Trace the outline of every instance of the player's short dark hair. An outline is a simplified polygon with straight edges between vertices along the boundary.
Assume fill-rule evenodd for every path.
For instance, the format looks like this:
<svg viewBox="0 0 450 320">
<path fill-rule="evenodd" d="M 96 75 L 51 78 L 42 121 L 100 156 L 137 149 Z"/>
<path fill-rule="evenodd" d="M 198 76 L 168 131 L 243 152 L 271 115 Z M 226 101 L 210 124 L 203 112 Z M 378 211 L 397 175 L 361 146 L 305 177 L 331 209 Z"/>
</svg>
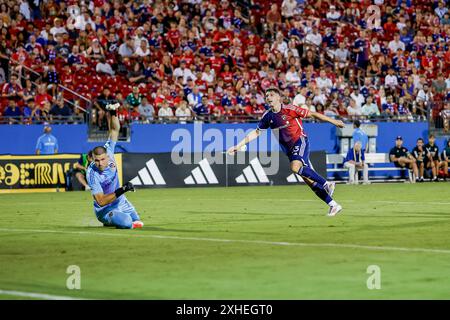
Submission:
<svg viewBox="0 0 450 320">
<path fill-rule="evenodd" d="M 423 138 L 419 138 L 418 137 L 417 142 L 420 141 L 424 142 L 422 141 L 424 141 Z"/>
<path fill-rule="evenodd" d="M 270 88 L 266 89 L 265 94 L 269 93 L 270 92 L 274 92 L 280 95 L 281 97 L 281 90 L 280 92 L 279 88 L 275 87 L 268 87 Z"/>
<path fill-rule="evenodd" d="M 107 153 L 107 151 L 105 147 L 101 146 L 99 146 L 95 147 L 92 151 L 93 155 L 98 155 L 96 156 L 101 155 Z"/>
<path fill-rule="evenodd" d="M 435 138 L 434 134 L 430 134 L 429 137 L 430 138 Z"/>
<path fill-rule="evenodd" d="M 353 124 L 354 124 L 356 128 L 359 128 L 361 124 L 362 123 L 358 120 L 355 120 Z"/>
</svg>

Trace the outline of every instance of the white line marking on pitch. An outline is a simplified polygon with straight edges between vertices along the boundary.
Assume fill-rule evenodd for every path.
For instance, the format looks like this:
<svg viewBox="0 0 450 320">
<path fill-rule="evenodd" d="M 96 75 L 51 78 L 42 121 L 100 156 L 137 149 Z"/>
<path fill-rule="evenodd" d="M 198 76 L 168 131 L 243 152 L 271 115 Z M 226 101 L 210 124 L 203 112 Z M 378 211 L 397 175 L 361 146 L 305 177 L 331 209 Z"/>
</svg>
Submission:
<svg viewBox="0 0 450 320">
<path fill-rule="evenodd" d="M 282 202 L 318 202 L 314 199 L 283 199 L 275 198 L 277 199 L 269 198 L 248 198 L 244 199 L 234 198 L 185 198 L 184 201 L 259 201 Z M 368 200 L 364 200 L 366 204 L 368 203 L 409 205 L 450 205 L 450 202 L 444 202 L 422 201 L 418 202 L 410 201 L 400 201 L 376 200 L 372 201 Z M 140 199 L 139 202 L 162 202 L 173 201 L 173 199 L 156 199 Z M 35 205 L 42 204 L 42 202 L 25 202 L 20 205 Z M 71 203 L 78 204 L 84 204 L 88 203 L 90 205 L 90 201 L 71 201 Z M 338 201 L 344 203 L 353 203 L 358 201 L 352 200 L 344 200 L 346 199 Z M 66 203 L 66 201 L 60 201 L 52 200 L 52 203 Z"/>
<path fill-rule="evenodd" d="M 378 203 L 393 204 L 397 204 L 414 205 L 427 204 L 446 205 L 450 205 L 450 202 L 423 202 L 405 201 L 392 201 L 379 200 L 375 201 L 367 201 L 369 202 Z"/>
<path fill-rule="evenodd" d="M 388 251 L 411 252 L 436 253 L 450 254 L 450 250 L 446 249 L 411 248 L 399 247 L 362 245 L 352 244 L 326 243 L 311 243 L 289 242 L 266 241 L 262 240 L 250 240 L 230 239 L 210 238 L 188 237 L 157 235 L 153 235 L 134 233 L 135 234 L 116 233 L 103 233 L 83 231 L 63 231 L 53 230 L 31 229 L 18 229 L 0 228 L 0 232 L 28 232 L 43 233 L 70 234 L 87 235 L 106 236 L 133 237 L 180 240 L 195 241 L 217 242 L 232 243 L 263 244 L 267 245 L 284 246 L 314 247 L 335 248 L 362 249 L 369 250 Z"/>
<path fill-rule="evenodd" d="M 6 295 L 24 297 L 30 298 L 34 298 L 48 300 L 85 300 L 85 299 L 66 296 L 61 296 L 46 294 L 41 293 L 23 292 L 19 291 L 1 290 L 0 288 L 0 295 Z"/>
</svg>

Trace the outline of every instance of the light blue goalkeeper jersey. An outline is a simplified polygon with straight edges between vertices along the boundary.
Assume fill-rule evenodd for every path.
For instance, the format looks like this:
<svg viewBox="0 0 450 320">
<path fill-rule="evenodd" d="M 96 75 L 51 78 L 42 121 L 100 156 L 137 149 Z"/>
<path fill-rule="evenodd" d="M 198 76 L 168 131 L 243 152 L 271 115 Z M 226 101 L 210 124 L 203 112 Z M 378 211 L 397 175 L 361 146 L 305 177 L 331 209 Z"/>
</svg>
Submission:
<svg viewBox="0 0 450 320">
<path fill-rule="evenodd" d="M 94 162 L 91 163 L 88 168 L 86 173 L 87 181 L 91 189 L 92 196 L 100 193 L 107 194 L 113 193 L 117 189 L 119 188 L 119 179 L 118 175 L 117 166 L 114 157 L 114 151 L 116 142 L 108 140 L 104 146 L 106 148 L 109 159 L 108 167 L 102 171 L 98 169 Z M 123 198 L 126 199 L 124 194 L 117 199 L 113 202 L 103 207 L 101 207 L 94 199 L 94 209 L 97 214 L 108 211 L 113 208 L 117 207 Z"/>
</svg>

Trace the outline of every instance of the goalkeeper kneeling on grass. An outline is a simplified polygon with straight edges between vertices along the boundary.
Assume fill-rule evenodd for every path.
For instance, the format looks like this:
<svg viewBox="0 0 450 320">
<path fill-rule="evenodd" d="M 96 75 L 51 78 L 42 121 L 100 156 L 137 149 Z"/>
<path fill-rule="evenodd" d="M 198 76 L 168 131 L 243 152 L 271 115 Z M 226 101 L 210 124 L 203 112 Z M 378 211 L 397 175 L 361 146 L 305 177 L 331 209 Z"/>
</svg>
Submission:
<svg viewBox="0 0 450 320">
<path fill-rule="evenodd" d="M 89 186 L 94 199 L 94 209 L 97 219 L 106 226 L 114 226 L 121 229 L 127 229 L 142 228 L 143 224 L 140 220 L 140 218 L 132 204 L 128 201 L 124 194 L 129 191 L 135 191 L 134 187 L 131 182 L 127 182 L 120 188 L 116 162 L 114 158 L 114 151 L 120 129 L 120 124 L 115 110 L 119 107 L 119 103 L 107 105 L 106 108 L 111 115 L 110 120 L 110 127 L 109 138 L 105 145 L 96 147 L 92 150 L 93 156 L 93 161 L 89 166 L 86 173 Z"/>
</svg>

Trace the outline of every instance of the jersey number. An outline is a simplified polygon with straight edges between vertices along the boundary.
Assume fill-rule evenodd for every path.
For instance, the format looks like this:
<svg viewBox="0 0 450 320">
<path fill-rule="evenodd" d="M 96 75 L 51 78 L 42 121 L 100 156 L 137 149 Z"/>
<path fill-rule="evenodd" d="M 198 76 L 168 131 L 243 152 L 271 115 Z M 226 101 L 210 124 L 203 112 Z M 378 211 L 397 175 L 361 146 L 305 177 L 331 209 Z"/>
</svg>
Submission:
<svg viewBox="0 0 450 320">
<path fill-rule="evenodd" d="M 380 8 L 376 5 L 370 5 L 367 9 L 367 13 L 372 13 L 370 17 L 369 17 L 367 21 L 367 25 L 368 29 L 370 29 L 379 28 L 381 24 L 381 12 Z"/>
</svg>

